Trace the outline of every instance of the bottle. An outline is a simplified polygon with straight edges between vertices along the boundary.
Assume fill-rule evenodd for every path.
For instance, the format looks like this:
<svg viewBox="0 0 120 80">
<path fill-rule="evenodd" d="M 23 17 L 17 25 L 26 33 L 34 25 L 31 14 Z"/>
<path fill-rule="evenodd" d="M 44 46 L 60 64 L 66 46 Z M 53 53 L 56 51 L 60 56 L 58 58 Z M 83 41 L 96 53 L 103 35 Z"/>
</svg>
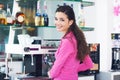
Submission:
<svg viewBox="0 0 120 80">
<path fill-rule="evenodd" d="M 79 17 L 78 18 L 78 26 L 81 27 L 85 27 L 85 19 L 84 15 L 83 4 L 81 4 L 81 8 Z"/>
<path fill-rule="evenodd" d="M 35 20 L 35 26 L 40 26 L 40 17 L 41 15 L 37 12 L 36 11 Z"/>
<path fill-rule="evenodd" d="M 37 3 L 37 11 L 35 17 L 35 26 L 43 26 L 44 24 L 43 20 L 44 21 L 43 15 L 41 13 L 40 6 L 40 2 L 42 1 L 38 0 Z"/>
<path fill-rule="evenodd" d="M 7 11 L 3 10 L 4 6 L 3 4 L 0 4 L 0 24 L 5 25 L 7 24 L 6 17 L 6 12 Z"/>
<path fill-rule="evenodd" d="M 44 18 L 42 13 L 40 16 L 40 26 L 44 26 Z"/>
<path fill-rule="evenodd" d="M 24 24 L 25 18 L 25 16 L 23 12 L 21 11 L 19 11 L 17 12 L 15 18 L 16 16 L 16 24 L 19 28 L 20 27 Z"/>
<path fill-rule="evenodd" d="M 10 11 L 10 8 L 7 8 L 6 18 L 7 22 L 7 25 L 13 25 L 14 23 L 14 21 L 12 15 Z"/>
<path fill-rule="evenodd" d="M 44 2 L 44 11 L 43 15 L 44 19 L 44 26 L 48 26 L 49 22 L 49 20 L 47 12 L 47 7 L 46 0 Z"/>
<path fill-rule="evenodd" d="M 71 8 L 73 8 L 73 4 L 71 4 Z"/>
<path fill-rule="evenodd" d="M 66 6 L 68 4 L 64 3 L 63 2 L 63 6 Z"/>
</svg>

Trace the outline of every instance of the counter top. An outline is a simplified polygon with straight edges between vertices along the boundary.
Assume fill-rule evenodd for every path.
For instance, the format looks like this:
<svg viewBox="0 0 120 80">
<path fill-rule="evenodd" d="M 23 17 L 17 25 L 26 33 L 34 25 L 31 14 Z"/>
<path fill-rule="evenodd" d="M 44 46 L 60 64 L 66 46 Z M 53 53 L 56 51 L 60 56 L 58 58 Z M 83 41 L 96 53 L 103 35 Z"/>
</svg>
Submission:
<svg viewBox="0 0 120 80">
<path fill-rule="evenodd" d="M 31 78 L 27 77 L 26 78 L 22 78 L 19 80 L 52 80 L 50 78 L 46 77 L 29 77 Z"/>
</svg>

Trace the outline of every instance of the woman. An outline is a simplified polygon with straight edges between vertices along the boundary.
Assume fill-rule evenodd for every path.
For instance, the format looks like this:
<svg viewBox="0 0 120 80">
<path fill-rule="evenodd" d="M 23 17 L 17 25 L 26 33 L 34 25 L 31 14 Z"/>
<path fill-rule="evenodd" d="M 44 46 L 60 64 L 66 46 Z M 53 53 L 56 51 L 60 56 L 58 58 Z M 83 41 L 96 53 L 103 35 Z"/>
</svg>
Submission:
<svg viewBox="0 0 120 80">
<path fill-rule="evenodd" d="M 57 8 L 55 16 L 55 23 L 56 29 L 60 32 L 62 32 L 64 36 L 62 37 L 60 45 L 58 49 L 55 54 L 55 56 L 56 60 L 55 60 L 54 64 L 51 69 L 48 73 L 48 76 L 54 80 L 78 80 L 78 72 L 80 71 L 84 71 L 93 67 L 93 63 L 90 57 L 89 56 L 89 49 L 88 47 L 83 33 L 76 24 L 75 15 L 73 9 L 69 6 L 59 6 L 61 7 Z"/>
</svg>

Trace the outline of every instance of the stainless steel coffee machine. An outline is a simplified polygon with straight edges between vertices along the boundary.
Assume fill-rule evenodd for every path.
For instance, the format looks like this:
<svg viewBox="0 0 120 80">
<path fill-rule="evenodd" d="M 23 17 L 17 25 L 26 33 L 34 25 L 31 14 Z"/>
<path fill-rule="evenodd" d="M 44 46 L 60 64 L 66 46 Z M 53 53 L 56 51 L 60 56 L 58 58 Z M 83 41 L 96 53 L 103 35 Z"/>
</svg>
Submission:
<svg viewBox="0 0 120 80">
<path fill-rule="evenodd" d="M 112 64 L 111 68 L 113 71 L 117 71 L 120 70 L 120 34 L 118 33 L 113 33 L 111 34 L 112 44 Z"/>
</svg>

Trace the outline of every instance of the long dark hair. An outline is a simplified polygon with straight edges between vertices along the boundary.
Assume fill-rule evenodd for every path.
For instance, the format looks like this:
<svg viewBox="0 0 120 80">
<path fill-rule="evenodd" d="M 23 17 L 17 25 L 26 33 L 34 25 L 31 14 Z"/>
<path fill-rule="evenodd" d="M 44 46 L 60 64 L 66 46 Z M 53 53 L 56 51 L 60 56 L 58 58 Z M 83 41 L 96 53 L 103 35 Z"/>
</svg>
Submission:
<svg viewBox="0 0 120 80">
<path fill-rule="evenodd" d="M 73 20 L 73 23 L 68 30 L 66 34 L 67 34 L 71 31 L 72 31 L 77 41 L 77 50 L 78 50 L 76 58 L 80 60 L 81 61 L 83 61 L 86 55 L 88 55 L 90 52 L 88 47 L 87 44 L 84 34 L 80 28 L 78 27 L 76 23 L 74 11 L 70 6 L 66 5 L 67 6 L 59 6 L 56 11 L 57 12 L 62 12 L 66 14 L 69 20 Z"/>
</svg>

